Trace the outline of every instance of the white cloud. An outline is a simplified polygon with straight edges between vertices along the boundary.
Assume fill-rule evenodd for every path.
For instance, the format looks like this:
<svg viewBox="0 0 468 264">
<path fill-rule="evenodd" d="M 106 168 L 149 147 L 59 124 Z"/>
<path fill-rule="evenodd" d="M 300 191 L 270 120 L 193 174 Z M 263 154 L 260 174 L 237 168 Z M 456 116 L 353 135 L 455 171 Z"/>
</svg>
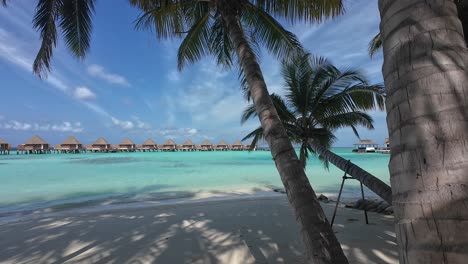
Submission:
<svg viewBox="0 0 468 264">
<path fill-rule="evenodd" d="M 143 129 L 143 130 L 147 130 L 151 129 L 151 125 L 140 120 L 142 119 L 138 118 L 140 117 L 134 116 L 132 118 L 135 122 L 135 124 L 136 128 Z"/>
<path fill-rule="evenodd" d="M 107 81 L 108 83 L 115 84 L 128 87 L 132 85 L 126 80 L 126 78 L 120 75 L 112 73 L 107 72 L 103 67 L 99 65 L 94 64 L 89 66 L 88 66 L 87 70 L 90 75 L 97 78 Z"/>
<path fill-rule="evenodd" d="M 164 136 L 166 138 L 186 138 L 196 136 L 200 135 L 199 134 L 199 130 L 195 128 L 182 128 L 170 127 L 168 128 L 156 129 L 151 131 L 151 134 Z"/>
<path fill-rule="evenodd" d="M 30 123 L 13 120 L 12 120 L 0 123 L 0 129 L 20 131 L 45 131 L 64 132 L 68 132 L 79 133 L 83 132 L 84 128 L 82 126 L 80 122 L 73 123 L 66 121 L 57 124 L 41 123 Z"/>
<path fill-rule="evenodd" d="M 88 88 L 84 86 L 78 86 L 80 87 L 76 87 L 73 93 L 74 97 L 80 100 L 92 100 L 96 98 L 96 95 Z"/>
<path fill-rule="evenodd" d="M 80 122 L 76 122 L 73 124 L 69 122 L 63 122 L 62 124 L 54 125 L 51 126 L 51 130 L 53 131 L 64 132 L 69 132 L 80 133 L 84 130 Z"/>
<path fill-rule="evenodd" d="M 174 70 L 170 72 L 167 76 L 167 78 L 171 81 L 179 81 L 180 79 L 180 73 L 178 71 Z"/>
<path fill-rule="evenodd" d="M 111 117 L 111 122 L 112 120 L 113 125 L 117 126 L 124 130 L 133 130 L 131 129 L 135 128 L 135 124 L 131 121 L 123 121 L 118 119 L 114 117 Z"/>
</svg>

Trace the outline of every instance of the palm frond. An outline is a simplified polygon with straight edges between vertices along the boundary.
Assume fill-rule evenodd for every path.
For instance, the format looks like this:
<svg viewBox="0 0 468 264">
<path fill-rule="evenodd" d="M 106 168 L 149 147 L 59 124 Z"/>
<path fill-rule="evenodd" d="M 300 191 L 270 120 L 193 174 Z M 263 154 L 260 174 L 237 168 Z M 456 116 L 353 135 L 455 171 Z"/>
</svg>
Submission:
<svg viewBox="0 0 468 264">
<path fill-rule="evenodd" d="M 252 139 L 249 150 L 251 151 L 254 150 L 254 149 L 257 144 L 259 140 L 264 140 L 265 138 L 263 132 L 263 128 L 261 127 L 259 127 L 253 131 L 245 136 L 242 140 L 242 141 L 250 139 Z"/>
<path fill-rule="evenodd" d="M 352 112 L 342 113 L 338 114 L 329 116 L 319 120 L 320 124 L 325 127 L 331 131 L 335 131 L 337 129 L 342 128 L 351 127 L 356 136 L 359 138 L 359 134 L 357 133 L 356 126 L 362 126 L 370 130 L 374 129 L 373 122 L 373 118 L 369 114 L 359 111 Z"/>
<path fill-rule="evenodd" d="M 241 116 L 241 124 L 243 124 L 247 121 L 257 116 L 256 109 L 254 104 L 249 104 L 244 110 Z"/>
<path fill-rule="evenodd" d="M 301 22 L 306 22 L 319 23 L 328 18 L 340 15 L 344 13 L 344 6 L 342 0 L 316 0 L 312 1 L 294 0 L 253 0 L 252 3 L 259 8 L 261 8 L 266 12 L 272 14 L 276 17 L 282 17 L 292 23 Z"/>
<path fill-rule="evenodd" d="M 214 21 L 211 27 L 209 39 L 209 43 L 208 47 L 210 52 L 215 58 L 218 65 L 226 67 L 231 67 L 233 64 L 233 60 L 236 56 L 230 39 L 223 27 L 223 23 L 222 18 L 218 16 Z M 243 74 L 240 70 L 238 74 Z M 242 80 L 241 87 L 242 87 L 243 82 Z"/>
<path fill-rule="evenodd" d="M 94 12 L 94 0 L 70 0 L 68 1 L 64 1 L 61 11 L 60 22 L 60 26 L 62 30 L 66 44 L 73 54 L 79 58 L 85 57 L 86 53 L 89 49 L 92 29 L 92 23 L 91 19 Z"/>
<path fill-rule="evenodd" d="M 209 55 L 210 35 L 210 26 L 209 21 L 210 17 L 210 13 L 206 12 L 203 17 L 196 22 L 189 31 L 183 40 L 178 50 L 178 69 L 181 70 L 185 65 L 193 63 L 200 60 L 204 56 Z"/>
<path fill-rule="evenodd" d="M 7 5 L 7 0 L 2 0 L 2 4 L 5 8 Z"/>
<path fill-rule="evenodd" d="M 36 30 L 40 31 L 40 36 L 42 41 L 41 46 L 35 59 L 33 66 L 33 72 L 41 78 L 45 77 L 50 69 L 50 65 L 53 52 L 53 48 L 55 48 L 57 40 L 57 34 L 56 21 L 59 17 L 59 14 L 63 4 L 61 0 L 40 0 L 36 7 L 36 12 L 33 19 L 33 25 Z"/>
<path fill-rule="evenodd" d="M 180 37 L 186 32 L 189 27 L 185 26 L 183 12 L 186 8 L 185 4 L 179 1 L 165 1 L 131 0 L 131 4 L 139 8 L 144 12 L 135 20 L 135 28 L 140 29 L 147 29 L 156 33 L 157 38 L 164 39 L 176 37 Z"/>
<path fill-rule="evenodd" d="M 287 30 L 271 16 L 266 12 L 250 3 L 247 3 L 244 10 L 241 19 L 247 26 L 247 28 L 252 28 L 254 33 L 255 34 L 251 34 L 251 41 L 255 47 L 255 43 L 262 43 L 267 49 L 271 53 L 279 58 L 286 58 L 286 59 L 295 54 L 302 51 L 302 46 L 296 36 Z"/>
<path fill-rule="evenodd" d="M 369 56 L 372 58 L 376 53 L 382 49 L 383 43 L 383 41 L 380 32 L 369 42 L 368 50 Z"/>
</svg>

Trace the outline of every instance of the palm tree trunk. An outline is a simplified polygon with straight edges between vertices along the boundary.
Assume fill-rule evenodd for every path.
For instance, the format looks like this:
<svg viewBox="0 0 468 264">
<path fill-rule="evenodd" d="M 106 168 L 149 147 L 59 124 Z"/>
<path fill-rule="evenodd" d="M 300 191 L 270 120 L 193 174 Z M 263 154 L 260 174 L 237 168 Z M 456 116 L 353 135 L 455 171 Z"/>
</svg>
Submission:
<svg viewBox="0 0 468 264">
<path fill-rule="evenodd" d="M 296 220 L 300 226 L 301 234 L 309 263 L 334 263 L 348 263 L 340 245 L 326 217 L 298 159 L 295 151 L 290 141 L 275 109 L 266 86 L 260 67 L 252 50 L 245 38 L 236 17 L 229 9 L 225 9 L 222 13 L 226 28 L 238 56 L 239 61 L 249 84 L 250 94 L 253 100 L 267 141 L 270 147 L 272 155 L 287 193 L 289 201 L 295 212 Z"/>
<path fill-rule="evenodd" d="M 307 141 L 317 153 L 333 164 L 340 169 L 347 172 L 351 176 L 359 181 L 379 196 L 388 203 L 392 205 L 392 194 L 390 186 L 389 186 L 379 179 L 368 172 L 364 170 L 355 164 L 351 162 L 349 162 L 343 158 L 330 151 L 321 145 L 316 143 L 312 140 Z"/>
<path fill-rule="evenodd" d="M 468 96 L 467 54 L 462 26 L 457 16 L 457 9 L 453 1 L 427 0 L 379 0 L 384 57 L 383 74 L 387 91 L 387 121 L 391 145 L 391 159 L 389 164 L 393 194 L 393 204 L 396 220 L 396 231 L 400 254 L 400 263 L 467 263 L 468 257 Z"/>
</svg>

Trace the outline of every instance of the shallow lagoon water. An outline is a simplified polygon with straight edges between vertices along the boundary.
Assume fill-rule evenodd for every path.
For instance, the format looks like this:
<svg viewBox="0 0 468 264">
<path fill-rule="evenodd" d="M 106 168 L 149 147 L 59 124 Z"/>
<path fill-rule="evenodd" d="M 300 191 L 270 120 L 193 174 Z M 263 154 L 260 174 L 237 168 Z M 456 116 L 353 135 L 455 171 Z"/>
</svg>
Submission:
<svg viewBox="0 0 468 264">
<path fill-rule="evenodd" d="M 0 214 L 52 207 L 64 207 L 76 205 L 90 205 L 104 201 L 127 203 L 139 201 L 189 197 L 200 192 L 223 193 L 236 192 L 241 190 L 250 193 L 282 186 L 282 185 L 269 151 L 243 152 L 226 151 L 228 152 L 156 152 L 110 153 L 61 154 L 33 155 L 18 155 L 0 156 Z M 344 173 L 331 164 L 328 172 L 316 158 L 310 158 L 306 172 L 312 185 L 317 193 L 337 194 Z M 334 148 L 334 152 L 364 168 L 389 184 L 388 160 L 390 155 L 374 153 L 360 154 L 352 153 L 350 148 Z M 344 197 L 359 197 L 359 186 L 357 181 L 348 179 L 344 191 Z M 373 196 L 367 189 L 366 195 Z"/>
</svg>

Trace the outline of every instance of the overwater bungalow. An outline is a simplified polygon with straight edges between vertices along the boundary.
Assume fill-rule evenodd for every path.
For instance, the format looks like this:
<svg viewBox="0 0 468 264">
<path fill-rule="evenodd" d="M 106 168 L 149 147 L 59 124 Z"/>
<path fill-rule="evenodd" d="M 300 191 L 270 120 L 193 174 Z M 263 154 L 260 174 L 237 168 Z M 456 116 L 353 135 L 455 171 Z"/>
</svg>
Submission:
<svg viewBox="0 0 468 264">
<path fill-rule="evenodd" d="M 10 154 L 10 144 L 7 143 L 7 142 L 0 138 L 0 155 L 5 155 Z"/>
<path fill-rule="evenodd" d="M 92 145 L 89 146 L 88 145 L 86 149 L 93 152 L 107 152 L 112 151 L 112 149 L 111 145 L 107 140 L 102 137 L 98 138 Z"/>
<path fill-rule="evenodd" d="M 75 137 L 71 136 L 70 136 L 62 143 L 54 146 L 54 150 L 55 150 L 62 153 L 78 153 L 82 151 L 83 150 L 83 146 Z"/>
<path fill-rule="evenodd" d="M 158 148 L 157 143 L 150 138 L 148 138 L 142 145 L 137 147 L 138 150 L 143 151 L 156 151 Z"/>
<path fill-rule="evenodd" d="M 229 150 L 229 145 L 223 140 L 222 140 L 216 145 L 215 150 L 220 151 L 225 151 Z"/>
<path fill-rule="evenodd" d="M 385 138 L 384 141 L 384 147 L 382 148 L 377 149 L 376 152 L 384 154 L 390 154 L 390 143 L 389 138 Z"/>
<path fill-rule="evenodd" d="M 117 150 L 125 152 L 134 152 L 136 150 L 136 146 L 134 142 L 128 138 L 126 138 L 117 146 Z"/>
<path fill-rule="evenodd" d="M 201 144 L 199 148 L 200 151 L 212 151 L 213 149 L 213 145 L 209 140 L 205 139 Z"/>
<path fill-rule="evenodd" d="M 19 145 L 17 149 L 17 154 L 21 153 L 24 154 L 39 154 L 50 153 L 50 145 L 43 139 L 39 136 L 35 135 L 23 144 Z"/>
<path fill-rule="evenodd" d="M 176 151 L 177 149 L 177 145 L 172 139 L 168 139 L 164 144 L 158 147 L 160 149 L 158 150 L 165 151 Z"/>
<path fill-rule="evenodd" d="M 253 151 L 256 151 L 257 149 L 257 145 L 253 146 L 253 148 L 251 148 L 252 142 L 252 141 L 247 144 L 243 146 L 244 150 L 251 151 L 249 150 Z"/>
<path fill-rule="evenodd" d="M 367 139 L 362 139 L 357 143 L 353 144 L 355 147 L 355 149 L 353 149 L 353 152 L 364 153 L 375 152 L 378 145 L 377 143 L 371 140 Z"/>
<path fill-rule="evenodd" d="M 180 146 L 179 150 L 186 151 L 194 151 L 196 148 L 195 144 L 193 144 L 193 142 L 189 139 L 188 139 Z"/>
<path fill-rule="evenodd" d="M 242 148 L 244 148 L 242 144 L 239 140 L 237 141 L 233 144 L 232 144 L 230 148 L 232 149 L 230 150 L 240 151 L 244 149 Z"/>
</svg>

